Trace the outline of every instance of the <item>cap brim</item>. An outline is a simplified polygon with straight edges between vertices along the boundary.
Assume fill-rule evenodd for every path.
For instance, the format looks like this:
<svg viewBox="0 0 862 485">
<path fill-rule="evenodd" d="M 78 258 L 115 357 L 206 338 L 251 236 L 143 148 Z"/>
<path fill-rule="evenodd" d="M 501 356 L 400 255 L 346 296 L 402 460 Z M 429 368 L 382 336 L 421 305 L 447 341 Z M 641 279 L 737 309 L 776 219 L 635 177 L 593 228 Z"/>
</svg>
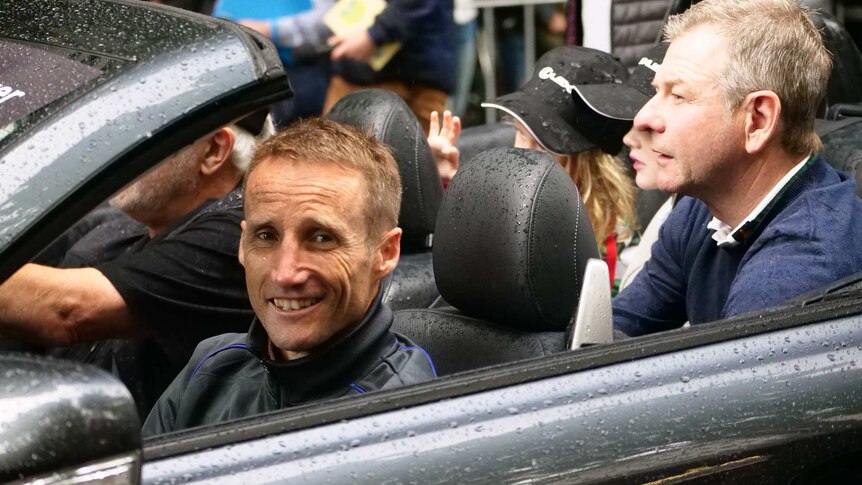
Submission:
<svg viewBox="0 0 862 485">
<path fill-rule="evenodd" d="M 594 111 L 608 118 L 631 121 L 645 104 L 649 101 L 650 97 L 631 87 L 623 84 L 594 84 L 592 85 L 582 85 L 574 86 L 573 96 L 577 95 Z"/>
<path fill-rule="evenodd" d="M 564 119 L 551 109 L 547 108 L 542 101 L 535 99 L 523 92 L 518 91 L 481 104 L 482 107 L 498 109 L 505 112 L 520 122 L 546 151 L 559 155 L 569 155 L 597 148 L 595 144 L 591 142 L 573 128 Z"/>
</svg>

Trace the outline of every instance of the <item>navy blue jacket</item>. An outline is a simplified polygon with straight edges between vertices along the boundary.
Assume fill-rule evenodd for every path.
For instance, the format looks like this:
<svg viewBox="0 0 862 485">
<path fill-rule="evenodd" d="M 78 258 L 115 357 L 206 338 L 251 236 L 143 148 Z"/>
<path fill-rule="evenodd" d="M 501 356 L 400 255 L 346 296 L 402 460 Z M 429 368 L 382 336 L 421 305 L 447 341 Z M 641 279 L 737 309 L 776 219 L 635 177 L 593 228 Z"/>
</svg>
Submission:
<svg viewBox="0 0 862 485">
<path fill-rule="evenodd" d="M 707 225 L 713 216 L 702 201 L 686 197 L 680 201 L 660 230 L 658 241 L 653 245 L 651 258 L 637 277 L 613 302 L 614 327 L 631 336 L 646 334 L 682 326 L 686 321 L 699 324 L 770 307 L 848 275 L 862 271 L 862 253 L 857 245 L 862 239 L 862 202 L 856 195 L 856 186 L 853 179 L 829 166 L 821 157 L 817 157 L 787 189 L 750 236 L 735 247 L 718 248 Z"/>
<path fill-rule="evenodd" d="M 392 42 L 402 42 L 402 47 L 380 72 L 375 72 L 365 63 L 346 60 L 336 62 L 333 67 L 334 73 L 340 75 L 353 84 L 365 85 L 390 81 L 403 81 L 410 85 L 415 84 L 438 88 L 448 93 L 452 91 L 455 81 L 455 50 L 453 8 L 453 0 L 388 0 L 387 6 L 368 30 L 376 45 Z"/>
<path fill-rule="evenodd" d="M 438 376 L 428 353 L 404 337 L 391 332 L 392 312 L 378 294 L 364 320 L 348 335 L 331 343 L 313 355 L 290 361 L 272 361 L 267 356 L 268 336 L 259 321 L 255 320 L 248 334 L 227 334 L 207 339 L 199 344 L 191 360 L 158 401 L 144 424 L 143 435 L 148 436 L 255 415 L 307 403 L 422 382 Z"/>
</svg>

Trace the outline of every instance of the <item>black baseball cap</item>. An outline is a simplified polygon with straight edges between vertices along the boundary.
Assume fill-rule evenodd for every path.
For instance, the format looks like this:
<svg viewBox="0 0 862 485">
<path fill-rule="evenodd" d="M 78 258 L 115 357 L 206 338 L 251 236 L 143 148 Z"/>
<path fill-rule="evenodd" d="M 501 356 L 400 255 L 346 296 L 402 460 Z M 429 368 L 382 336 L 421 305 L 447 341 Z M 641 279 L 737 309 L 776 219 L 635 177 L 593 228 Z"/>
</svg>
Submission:
<svg viewBox="0 0 862 485">
<path fill-rule="evenodd" d="M 234 123 L 255 136 L 259 136 L 263 129 L 266 119 L 270 112 L 270 108 L 269 107 L 263 108 L 245 116 Z"/>
<path fill-rule="evenodd" d="M 583 47 L 563 46 L 549 51 L 538 60 L 532 77 L 521 90 L 481 104 L 483 106 L 502 110 L 524 125 L 545 150 L 560 155 L 570 155 L 597 148 L 612 154 L 618 153 L 622 145 L 622 137 L 630 127 L 630 123 L 624 123 L 601 116 L 592 110 L 584 108 L 578 108 L 572 97 L 575 87 L 591 85 L 602 86 L 621 85 L 628 76 L 627 70 L 616 58 L 602 51 Z"/>
<path fill-rule="evenodd" d="M 663 60 L 668 47 L 668 43 L 660 42 L 649 51 L 638 63 L 624 84 L 579 84 L 574 87 L 575 96 L 579 96 L 584 103 L 598 113 L 609 118 L 619 120 L 633 120 L 637 113 L 650 99 L 655 94 L 655 90 L 651 83 Z"/>
</svg>

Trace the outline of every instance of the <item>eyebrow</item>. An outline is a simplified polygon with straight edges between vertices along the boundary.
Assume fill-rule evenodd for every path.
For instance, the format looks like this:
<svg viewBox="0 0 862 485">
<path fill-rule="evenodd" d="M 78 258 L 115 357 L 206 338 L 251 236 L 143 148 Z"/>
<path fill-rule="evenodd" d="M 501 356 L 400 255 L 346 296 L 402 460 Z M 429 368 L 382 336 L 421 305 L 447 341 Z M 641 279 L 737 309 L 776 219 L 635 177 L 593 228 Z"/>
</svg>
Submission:
<svg viewBox="0 0 862 485">
<path fill-rule="evenodd" d="M 685 84 L 683 79 L 679 77 L 670 77 L 660 82 L 656 81 L 659 76 L 655 76 L 651 82 L 651 84 L 654 88 L 658 89 L 660 85 L 670 86 L 672 87 L 681 84 Z"/>
</svg>

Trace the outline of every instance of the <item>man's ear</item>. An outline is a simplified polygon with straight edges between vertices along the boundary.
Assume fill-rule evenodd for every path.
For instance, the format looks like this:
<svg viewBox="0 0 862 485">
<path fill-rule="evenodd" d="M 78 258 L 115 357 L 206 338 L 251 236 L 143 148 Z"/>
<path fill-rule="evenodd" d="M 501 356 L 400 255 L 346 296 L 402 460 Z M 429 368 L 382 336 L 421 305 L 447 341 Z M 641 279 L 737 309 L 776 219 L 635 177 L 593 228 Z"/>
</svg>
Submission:
<svg viewBox="0 0 862 485">
<path fill-rule="evenodd" d="M 246 227 L 246 221 L 242 219 L 241 224 L 241 235 L 239 241 L 238 258 L 240 263 L 244 268 L 244 248 L 243 241 L 245 237 Z"/>
<path fill-rule="evenodd" d="M 208 138 L 207 146 L 201 164 L 201 173 L 204 175 L 211 175 L 217 172 L 224 164 L 229 162 L 235 140 L 235 134 L 231 128 L 227 127 L 222 127 L 214 133 Z"/>
<path fill-rule="evenodd" d="M 377 251 L 377 263 L 375 269 L 381 279 L 391 273 L 398 264 L 400 257 L 400 243 L 403 229 L 396 227 L 387 232 L 383 237 Z"/>
<path fill-rule="evenodd" d="M 777 95 L 771 91 L 765 90 L 750 93 L 743 101 L 742 109 L 744 114 L 745 142 L 746 151 L 751 154 L 760 152 L 774 139 L 778 132 L 781 110 L 781 103 Z"/>
</svg>

